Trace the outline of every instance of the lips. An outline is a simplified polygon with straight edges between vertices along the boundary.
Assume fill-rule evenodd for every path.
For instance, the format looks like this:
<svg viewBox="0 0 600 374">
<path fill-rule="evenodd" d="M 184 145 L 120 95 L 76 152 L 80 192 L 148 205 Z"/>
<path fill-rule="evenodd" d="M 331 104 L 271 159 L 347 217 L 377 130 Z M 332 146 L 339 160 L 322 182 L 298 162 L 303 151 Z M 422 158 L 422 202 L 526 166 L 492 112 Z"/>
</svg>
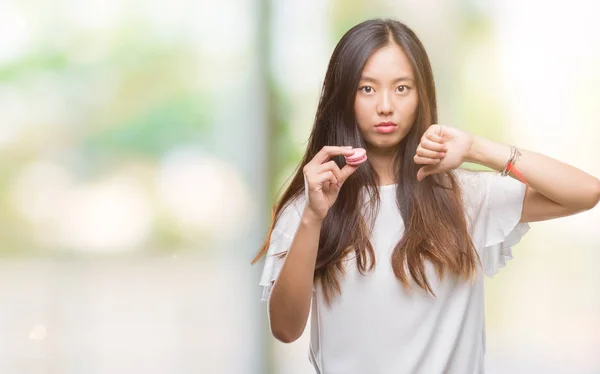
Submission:
<svg viewBox="0 0 600 374">
<path fill-rule="evenodd" d="M 397 126 L 395 123 L 391 122 L 382 122 L 375 126 L 376 131 L 380 132 L 381 133 L 389 133 L 394 131 Z"/>
</svg>

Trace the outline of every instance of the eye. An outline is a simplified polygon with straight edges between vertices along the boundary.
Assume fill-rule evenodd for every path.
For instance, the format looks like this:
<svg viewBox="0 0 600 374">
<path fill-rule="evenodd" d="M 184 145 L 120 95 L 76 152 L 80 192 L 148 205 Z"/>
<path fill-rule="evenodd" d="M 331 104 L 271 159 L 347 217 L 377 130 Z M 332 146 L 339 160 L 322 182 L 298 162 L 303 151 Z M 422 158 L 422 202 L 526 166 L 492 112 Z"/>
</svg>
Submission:
<svg viewBox="0 0 600 374">
<path fill-rule="evenodd" d="M 409 89 L 409 87 L 404 85 L 402 85 L 397 88 L 400 93 L 404 93 L 408 91 Z"/>
<path fill-rule="evenodd" d="M 363 86 L 359 88 L 359 90 L 363 91 L 363 92 L 368 94 L 373 92 L 374 91 L 372 87 L 370 86 Z"/>
</svg>

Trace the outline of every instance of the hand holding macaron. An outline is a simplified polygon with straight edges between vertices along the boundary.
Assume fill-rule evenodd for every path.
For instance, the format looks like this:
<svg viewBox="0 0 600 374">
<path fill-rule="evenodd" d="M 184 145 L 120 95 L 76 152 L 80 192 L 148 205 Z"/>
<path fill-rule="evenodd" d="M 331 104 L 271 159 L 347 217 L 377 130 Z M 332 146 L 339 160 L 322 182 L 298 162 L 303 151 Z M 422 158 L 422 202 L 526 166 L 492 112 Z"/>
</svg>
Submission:
<svg viewBox="0 0 600 374">
<path fill-rule="evenodd" d="M 354 149 L 350 146 L 341 147 L 339 146 L 324 146 L 303 168 L 305 187 L 305 193 L 307 201 L 305 212 L 309 212 L 311 216 L 319 220 L 323 220 L 336 200 L 340 190 L 343 184 L 352 173 L 357 170 L 360 164 L 366 161 L 366 150 L 359 148 Z M 330 158 L 337 155 L 343 155 L 346 160 L 346 164 L 341 170 L 338 165 Z"/>
</svg>

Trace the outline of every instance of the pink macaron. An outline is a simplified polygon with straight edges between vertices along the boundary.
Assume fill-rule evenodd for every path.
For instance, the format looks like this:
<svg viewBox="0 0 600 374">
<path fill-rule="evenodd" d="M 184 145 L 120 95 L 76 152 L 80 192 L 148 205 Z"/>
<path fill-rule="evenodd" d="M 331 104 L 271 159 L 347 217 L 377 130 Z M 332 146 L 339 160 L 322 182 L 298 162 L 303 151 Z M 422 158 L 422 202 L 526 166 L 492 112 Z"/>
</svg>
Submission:
<svg viewBox="0 0 600 374">
<path fill-rule="evenodd" d="M 361 164 L 362 163 L 367 160 L 366 150 L 362 148 L 355 148 L 353 149 L 354 153 L 353 154 L 349 156 L 345 156 L 346 163 L 350 165 L 356 166 Z"/>
</svg>

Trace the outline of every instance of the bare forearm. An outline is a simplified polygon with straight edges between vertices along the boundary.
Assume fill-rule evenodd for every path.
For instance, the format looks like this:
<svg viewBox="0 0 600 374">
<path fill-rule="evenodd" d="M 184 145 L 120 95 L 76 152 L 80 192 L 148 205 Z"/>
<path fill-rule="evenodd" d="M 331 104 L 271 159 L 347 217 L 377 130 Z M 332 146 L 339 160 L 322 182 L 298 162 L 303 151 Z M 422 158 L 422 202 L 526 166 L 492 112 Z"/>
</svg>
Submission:
<svg viewBox="0 0 600 374">
<path fill-rule="evenodd" d="M 581 209 L 589 209 L 595 206 L 600 198 L 600 180 L 593 176 L 581 170 L 547 156 L 531 151 L 521 150 L 522 154 L 515 166 L 530 186 L 543 195 L 561 205 Z M 474 135 L 471 148 L 466 157 L 466 161 L 483 165 L 498 171 L 503 169 L 510 155 L 510 147 Z M 509 174 L 515 179 L 515 174 Z"/>
<path fill-rule="evenodd" d="M 271 329 L 275 337 L 281 341 L 288 342 L 296 340 L 302 333 L 305 327 L 309 313 L 312 294 L 314 273 L 318 249 L 319 238 L 322 222 L 313 216 L 310 211 L 305 211 L 291 246 L 287 254 L 284 264 L 277 280 L 273 287 L 271 296 L 269 300 L 269 310 Z"/>
</svg>

